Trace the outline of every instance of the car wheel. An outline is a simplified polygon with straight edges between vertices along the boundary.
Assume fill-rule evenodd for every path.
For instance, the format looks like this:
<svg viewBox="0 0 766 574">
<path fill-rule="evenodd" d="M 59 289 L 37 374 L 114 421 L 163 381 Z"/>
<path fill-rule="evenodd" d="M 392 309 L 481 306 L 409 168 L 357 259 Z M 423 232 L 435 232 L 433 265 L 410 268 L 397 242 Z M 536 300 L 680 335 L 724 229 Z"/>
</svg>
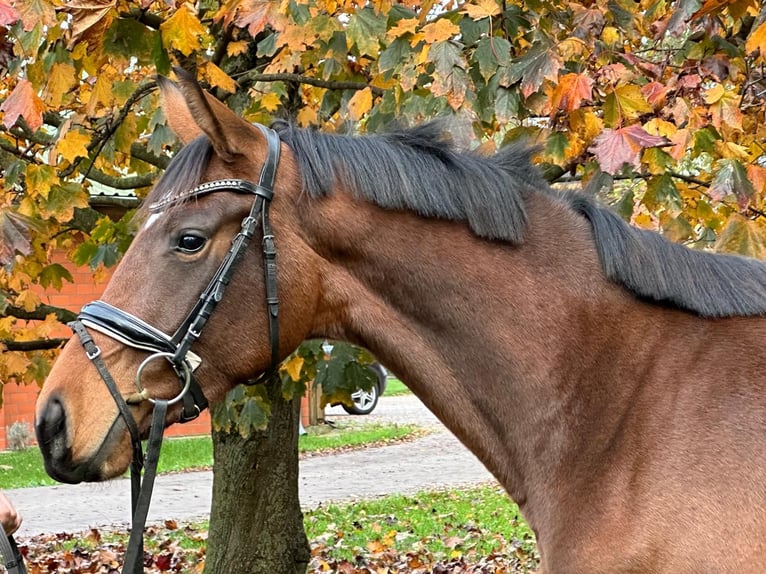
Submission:
<svg viewBox="0 0 766 574">
<path fill-rule="evenodd" d="M 353 402 L 353 407 L 342 403 L 342 407 L 348 414 L 363 415 L 371 413 L 377 405 L 379 397 L 379 393 L 377 383 L 368 391 L 359 389 L 350 395 Z"/>
</svg>

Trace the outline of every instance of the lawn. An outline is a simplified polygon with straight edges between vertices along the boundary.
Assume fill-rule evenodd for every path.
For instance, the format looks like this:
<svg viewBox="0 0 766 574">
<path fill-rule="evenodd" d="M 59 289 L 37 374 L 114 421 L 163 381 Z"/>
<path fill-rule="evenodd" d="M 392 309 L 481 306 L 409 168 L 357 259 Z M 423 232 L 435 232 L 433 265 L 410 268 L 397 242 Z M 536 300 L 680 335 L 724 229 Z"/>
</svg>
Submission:
<svg viewBox="0 0 766 574">
<path fill-rule="evenodd" d="M 299 451 L 304 452 L 319 452 L 355 448 L 411 438 L 418 435 L 419 429 L 414 425 L 381 425 L 347 426 L 316 435 L 312 434 L 301 437 L 299 443 Z M 0 484 L 5 489 L 22 488 L 56 484 L 45 472 L 40 452 L 36 447 L 20 451 L 0 452 Z M 213 464 L 212 449 L 212 441 L 209 436 L 169 438 L 163 444 L 158 470 L 161 473 L 209 468 Z"/>
</svg>

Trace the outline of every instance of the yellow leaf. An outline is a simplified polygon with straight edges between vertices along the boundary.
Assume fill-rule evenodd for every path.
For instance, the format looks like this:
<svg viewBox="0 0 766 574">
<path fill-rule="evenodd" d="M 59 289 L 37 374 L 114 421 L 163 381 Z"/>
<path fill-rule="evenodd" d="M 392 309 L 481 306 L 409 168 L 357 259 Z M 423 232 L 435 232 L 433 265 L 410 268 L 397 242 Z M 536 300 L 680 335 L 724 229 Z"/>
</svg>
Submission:
<svg viewBox="0 0 766 574">
<path fill-rule="evenodd" d="M 281 369 L 287 373 L 293 381 L 298 382 L 300 379 L 302 368 L 304 364 L 304 358 L 298 355 L 294 355 L 291 359 L 282 365 Z"/>
<path fill-rule="evenodd" d="M 657 118 L 653 118 L 643 125 L 644 128 L 649 134 L 670 138 L 676 133 L 678 129 L 676 125 L 670 122 Z"/>
<path fill-rule="evenodd" d="M 579 38 L 575 37 L 569 37 L 560 42 L 557 47 L 558 52 L 562 59 L 567 60 L 575 59 L 589 53 L 590 50 L 587 44 Z"/>
<path fill-rule="evenodd" d="M 604 124 L 602 119 L 593 112 L 586 109 L 573 110 L 570 116 L 570 124 L 573 130 L 580 134 L 584 140 L 590 142 L 603 131 Z"/>
<path fill-rule="evenodd" d="M 88 98 L 87 113 L 90 116 L 98 116 L 99 110 L 111 108 L 114 102 L 113 84 L 116 79 L 116 70 L 111 66 L 104 66 L 99 72 L 97 79 Z"/>
<path fill-rule="evenodd" d="M 407 34 L 411 34 L 416 32 L 419 22 L 417 18 L 403 18 L 398 21 L 395 26 L 388 30 L 386 37 L 390 40 L 401 37 Z"/>
<path fill-rule="evenodd" d="M 725 94 L 725 87 L 721 84 L 717 84 L 705 92 L 705 102 L 710 105 L 711 105 L 721 100 Z"/>
<path fill-rule="evenodd" d="M 717 150 L 722 158 L 739 160 L 743 162 L 749 162 L 751 158 L 749 149 L 747 147 L 731 142 L 724 142 L 718 141 L 714 143 Z"/>
<path fill-rule="evenodd" d="M 259 102 L 262 108 L 270 112 L 274 112 L 280 107 L 281 103 L 281 98 L 277 93 L 273 92 L 269 92 L 260 97 Z"/>
<path fill-rule="evenodd" d="M 654 223 L 650 215 L 646 213 L 637 213 L 632 219 L 632 223 L 637 226 L 641 228 L 650 229 L 655 227 Z"/>
<path fill-rule="evenodd" d="M 70 162 L 74 161 L 77 157 L 87 157 L 88 153 L 87 147 L 90 142 L 90 137 L 86 134 L 77 130 L 70 130 L 56 143 L 56 152 L 62 159 Z"/>
<path fill-rule="evenodd" d="M 618 116 L 622 121 L 635 119 L 642 114 L 652 112 L 653 108 L 648 102 L 637 85 L 630 84 L 618 86 L 614 89 L 614 93 L 617 105 L 617 110 Z"/>
<path fill-rule="evenodd" d="M 160 25 L 160 29 L 163 46 L 167 49 L 175 49 L 187 56 L 202 46 L 200 41 L 207 38 L 207 30 L 185 4 L 184 4 L 168 19 Z"/>
<path fill-rule="evenodd" d="M 759 27 L 752 31 L 746 42 L 746 51 L 748 54 L 760 49 L 761 57 L 766 57 L 766 22 L 763 22 Z"/>
<path fill-rule="evenodd" d="M 211 61 L 206 61 L 201 67 L 201 75 L 209 82 L 211 86 L 220 88 L 229 93 L 235 93 L 237 88 L 237 83 L 221 69 Z"/>
<path fill-rule="evenodd" d="M 64 63 L 54 63 L 51 67 L 43 96 L 48 105 L 55 108 L 61 106 L 65 94 L 75 86 L 77 79 L 75 70 L 72 65 Z"/>
<path fill-rule="evenodd" d="M 602 30 L 601 38 L 607 46 L 612 46 L 620 42 L 621 38 L 620 34 L 617 28 L 611 26 L 607 26 Z"/>
<path fill-rule="evenodd" d="M 24 309 L 25 311 L 30 312 L 34 311 L 41 302 L 39 295 L 31 290 L 24 290 L 18 294 L 15 300 L 15 305 Z"/>
<path fill-rule="evenodd" d="M 460 33 L 460 28 L 448 20 L 442 18 L 434 22 L 427 24 L 422 30 L 424 39 L 429 45 L 437 42 L 448 40 Z"/>
<path fill-rule="evenodd" d="M 303 106 L 299 111 L 296 118 L 299 126 L 305 127 L 318 124 L 318 114 L 316 109 L 310 106 Z"/>
<path fill-rule="evenodd" d="M 246 41 L 235 41 L 227 44 L 227 56 L 232 57 L 242 54 L 247 51 L 249 43 Z"/>
<path fill-rule="evenodd" d="M 57 180 L 54 169 L 50 166 L 42 165 L 28 164 L 26 174 L 26 181 L 28 194 L 32 197 L 40 196 L 44 198 L 47 198 L 51 188 L 51 184 Z"/>
<path fill-rule="evenodd" d="M 498 3 L 494 0 L 479 0 L 474 4 L 466 4 L 459 12 L 467 14 L 471 19 L 478 20 L 488 17 L 499 15 L 501 11 Z"/>
<path fill-rule="evenodd" d="M 30 363 L 25 354 L 17 352 L 6 352 L 2 354 L 2 363 L 0 363 L 4 372 L 4 376 L 2 378 L 7 382 L 7 377 L 14 375 L 20 376 L 24 374 Z"/>
<path fill-rule="evenodd" d="M 371 89 L 368 87 L 358 91 L 351 97 L 348 103 L 347 110 L 349 118 L 354 121 L 358 121 L 366 113 L 372 108 L 373 99 Z"/>
</svg>

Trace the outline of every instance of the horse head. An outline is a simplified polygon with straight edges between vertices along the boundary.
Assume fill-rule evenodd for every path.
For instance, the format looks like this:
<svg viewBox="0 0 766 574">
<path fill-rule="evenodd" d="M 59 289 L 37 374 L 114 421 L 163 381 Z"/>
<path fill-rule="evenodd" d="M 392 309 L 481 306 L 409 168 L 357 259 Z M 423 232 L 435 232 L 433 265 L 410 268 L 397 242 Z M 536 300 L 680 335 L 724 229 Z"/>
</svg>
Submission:
<svg viewBox="0 0 766 574">
<path fill-rule="evenodd" d="M 185 144 L 145 202 L 141 227 L 99 301 L 83 308 L 77 333 L 64 347 L 37 401 L 36 432 L 49 474 L 62 482 L 98 481 L 121 475 L 131 462 L 131 433 L 127 419 L 132 417 L 139 435 L 147 435 L 152 407 L 151 399 L 173 400 L 191 380 L 200 382 L 196 401 L 217 401 L 234 385 L 264 372 L 303 340 L 318 299 L 318 274 L 312 272 L 311 250 L 304 244 L 290 207 L 299 200 L 300 180 L 292 155 L 269 129 L 247 123 L 182 74 L 178 83 L 159 78 L 163 109 L 171 128 Z M 267 259 L 275 254 L 271 236 L 264 240 L 264 224 L 279 246 L 277 266 L 264 260 L 260 243 L 269 243 Z M 180 399 L 169 407 L 166 424 L 178 421 L 186 407 Z M 99 373 L 99 362 L 114 381 L 116 400 Z M 263 283 L 270 281 L 278 285 L 281 307 L 277 309 L 276 293 L 267 293 Z M 213 305 L 218 307 L 200 333 L 196 314 L 209 315 Z M 250 245 L 231 255 L 233 241 L 251 240 Z M 120 416 L 119 401 L 125 400 L 129 416 Z M 274 182 L 256 183 L 259 170 Z M 272 265 L 271 276 L 264 279 L 264 265 Z M 220 268 L 227 265 L 232 268 L 222 278 Z"/>
</svg>

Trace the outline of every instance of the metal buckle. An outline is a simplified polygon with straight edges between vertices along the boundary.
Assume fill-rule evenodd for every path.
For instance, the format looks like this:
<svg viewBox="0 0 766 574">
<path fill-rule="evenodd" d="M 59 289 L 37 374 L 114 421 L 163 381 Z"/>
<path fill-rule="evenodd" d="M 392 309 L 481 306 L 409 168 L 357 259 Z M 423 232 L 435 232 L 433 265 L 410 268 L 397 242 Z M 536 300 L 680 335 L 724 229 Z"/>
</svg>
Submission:
<svg viewBox="0 0 766 574">
<path fill-rule="evenodd" d="M 94 348 L 92 352 L 86 349 L 86 357 L 90 360 L 92 361 L 101 355 L 101 351 L 100 347 L 94 344 L 93 346 Z"/>
</svg>

